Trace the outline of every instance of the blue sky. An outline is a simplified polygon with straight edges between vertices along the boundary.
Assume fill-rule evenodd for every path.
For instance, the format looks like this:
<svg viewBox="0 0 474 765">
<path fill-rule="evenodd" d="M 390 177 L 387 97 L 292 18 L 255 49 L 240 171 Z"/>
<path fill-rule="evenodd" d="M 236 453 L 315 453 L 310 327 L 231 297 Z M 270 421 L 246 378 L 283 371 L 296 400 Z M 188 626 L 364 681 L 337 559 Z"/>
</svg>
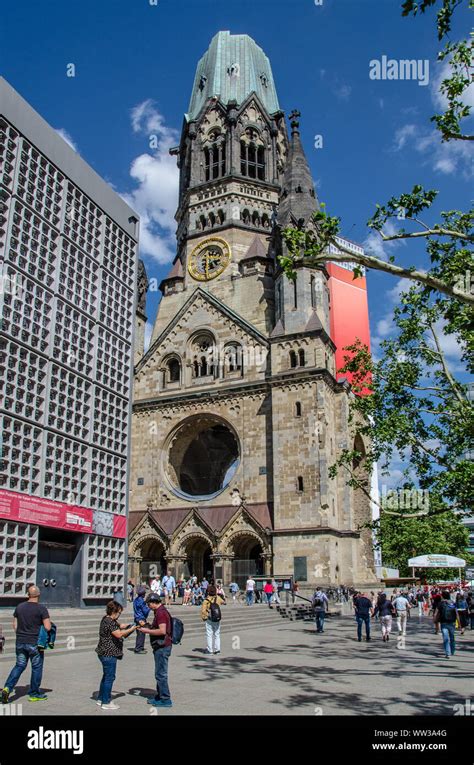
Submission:
<svg viewBox="0 0 474 765">
<path fill-rule="evenodd" d="M 295 107 L 301 111 L 301 133 L 320 197 L 331 213 L 342 217 L 344 234 L 383 255 L 380 241 L 370 236 L 365 224 L 376 204 L 410 189 L 416 182 L 441 191 L 433 211 L 466 207 L 472 185 L 472 166 L 466 145 L 441 144 L 428 119 L 437 110 L 436 87 L 442 65 L 435 63 L 438 49 L 433 11 L 415 19 L 400 17 L 401 0 L 322 0 L 322 6 L 310 0 L 157 0 L 156 7 L 147 0 L 47 0 L 42 3 L 26 0 L 2 6 L 1 73 L 52 126 L 65 132 L 87 162 L 134 205 L 143 218 L 142 251 L 150 278 L 163 279 L 174 252 L 174 213 L 176 205 L 177 171 L 167 149 L 176 143 L 189 100 L 196 65 L 217 30 L 250 34 L 270 57 L 281 108 L 288 113 Z M 390 332 L 391 314 L 398 292 L 396 279 L 373 271 L 368 278 L 371 327 L 374 347 Z M 370 80 L 368 63 L 385 55 L 389 58 L 430 60 L 430 82 L 425 87 L 408 80 Z M 394 246 L 390 250 L 401 263 L 423 265 L 423 247 L 410 244 Z M 453 39 L 468 32 L 468 9 L 460 9 L 453 31 Z M 460 350 L 448 337 L 444 343 L 455 369 Z M 150 320 L 155 316 L 159 293 L 151 294 L 148 303 Z M 156 151 L 149 148 L 149 133 L 157 134 L 160 143 Z M 77 76 L 66 77 L 66 66 L 73 62 Z M 314 136 L 323 135 L 323 149 L 314 148 Z"/>
</svg>

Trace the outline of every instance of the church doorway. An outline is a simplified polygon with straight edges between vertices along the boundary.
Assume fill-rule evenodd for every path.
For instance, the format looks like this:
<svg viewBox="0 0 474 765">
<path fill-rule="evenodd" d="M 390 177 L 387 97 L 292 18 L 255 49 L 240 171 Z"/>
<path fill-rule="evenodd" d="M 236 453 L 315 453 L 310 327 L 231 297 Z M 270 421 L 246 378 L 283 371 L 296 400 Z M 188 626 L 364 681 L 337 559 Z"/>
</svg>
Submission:
<svg viewBox="0 0 474 765">
<path fill-rule="evenodd" d="M 199 537 L 189 539 L 185 547 L 185 552 L 186 558 L 184 576 L 190 576 L 195 575 L 200 581 L 205 575 L 208 580 L 213 577 L 213 561 L 211 557 L 212 553 L 211 545 L 204 539 Z"/>
<path fill-rule="evenodd" d="M 165 549 L 163 545 L 160 541 L 153 539 L 147 539 L 142 543 L 139 554 L 142 559 L 140 565 L 140 579 L 142 583 L 149 584 L 151 579 L 157 576 L 161 577 L 166 572 L 167 568 L 165 557 Z"/>
<path fill-rule="evenodd" d="M 241 589 L 245 589 L 245 583 L 249 575 L 256 576 L 262 576 L 264 573 L 264 562 L 262 557 L 263 549 L 262 545 L 252 535 L 245 535 L 237 538 L 233 544 L 234 558 L 232 562 L 232 580 L 239 584 Z"/>
</svg>

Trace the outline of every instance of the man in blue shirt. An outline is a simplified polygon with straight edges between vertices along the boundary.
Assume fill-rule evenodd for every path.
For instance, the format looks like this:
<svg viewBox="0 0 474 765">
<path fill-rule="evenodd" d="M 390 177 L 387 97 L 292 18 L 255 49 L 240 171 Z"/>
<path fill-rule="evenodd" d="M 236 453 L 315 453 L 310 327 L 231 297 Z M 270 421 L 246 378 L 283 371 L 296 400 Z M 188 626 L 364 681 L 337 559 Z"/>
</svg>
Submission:
<svg viewBox="0 0 474 765">
<path fill-rule="evenodd" d="M 134 621 L 137 625 L 146 620 L 150 611 L 150 609 L 146 603 L 144 597 L 146 590 L 144 587 L 139 587 L 137 591 L 137 596 L 133 602 L 134 614 Z M 140 654 L 147 653 L 144 648 L 145 638 L 145 634 L 137 630 L 136 635 L 135 653 Z"/>
<path fill-rule="evenodd" d="M 176 582 L 170 571 L 168 571 L 167 575 L 164 576 L 162 580 L 162 586 L 164 589 L 165 605 L 169 605 L 171 601 L 173 592 L 176 587 Z"/>
</svg>

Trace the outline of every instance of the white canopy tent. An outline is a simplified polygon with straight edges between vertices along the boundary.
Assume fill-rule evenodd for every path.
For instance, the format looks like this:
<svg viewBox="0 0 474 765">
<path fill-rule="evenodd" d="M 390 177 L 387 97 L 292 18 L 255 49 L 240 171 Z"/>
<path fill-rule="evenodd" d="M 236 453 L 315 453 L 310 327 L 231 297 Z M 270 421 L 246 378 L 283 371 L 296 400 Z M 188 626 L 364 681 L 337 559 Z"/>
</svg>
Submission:
<svg viewBox="0 0 474 765">
<path fill-rule="evenodd" d="M 458 568 L 459 572 L 459 579 L 461 582 L 461 569 L 467 565 L 465 560 L 454 556 L 439 554 L 433 554 L 429 555 L 423 555 L 408 559 L 408 565 L 412 567 L 413 575 L 414 577 L 414 568 Z"/>
</svg>

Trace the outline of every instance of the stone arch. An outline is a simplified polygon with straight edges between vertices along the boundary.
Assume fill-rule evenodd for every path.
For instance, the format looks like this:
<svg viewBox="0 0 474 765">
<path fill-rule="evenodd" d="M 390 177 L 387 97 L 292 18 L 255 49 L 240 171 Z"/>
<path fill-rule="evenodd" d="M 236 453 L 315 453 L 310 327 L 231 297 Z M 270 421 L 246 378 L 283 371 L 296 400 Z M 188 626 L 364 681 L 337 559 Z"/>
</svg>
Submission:
<svg viewBox="0 0 474 765">
<path fill-rule="evenodd" d="M 268 573 L 267 564 L 271 557 L 271 551 L 263 536 L 251 527 L 247 526 L 228 533 L 223 541 L 222 554 L 230 559 L 231 576 L 232 580 L 237 582 L 242 589 L 249 574 L 260 576 Z"/>
<path fill-rule="evenodd" d="M 188 339 L 186 355 L 189 361 L 191 368 L 191 374 L 192 378 L 196 378 L 210 376 L 216 376 L 218 372 L 218 366 L 219 362 L 218 355 L 216 337 L 214 332 L 210 329 L 206 327 L 202 327 L 191 334 Z"/>
<path fill-rule="evenodd" d="M 182 364 L 181 357 L 175 352 L 167 355 L 161 360 L 160 368 L 162 375 L 162 387 L 165 388 L 172 383 L 180 383 L 182 378 Z"/>
<path fill-rule="evenodd" d="M 143 534 L 138 534 L 135 538 L 131 538 L 129 545 L 129 558 L 133 560 L 135 564 L 132 578 L 133 578 L 136 584 L 143 582 L 149 584 L 151 579 L 156 575 L 161 576 L 166 569 L 167 541 L 162 538 L 158 533 L 147 532 Z"/>
<path fill-rule="evenodd" d="M 213 556 L 215 552 L 215 547 L 214 540 L 203 531 L 197 530 L 193 530 L 185 534 L 185 535 L 176 545 L 176 555 L 183 561 L 182 566 L 185 577 L 195 575 L 200 579 L 204 576 L 209 577 L 213 577 Z"/>
<path fill-rule="evenodd" d="M 251 544 L 250 539 L 255 544 L 257 543 L 261 545 L 262 551 L 266 553 L 270 552 L 270 549 L 263 536 L 259 534 L 256 530 L 246 527 L 247 528 L 238 529 L 234 531 L 229 531 L 222 542 L 222 545 L 219 545 L 219 552 L 227 555 L 235 552 L 236 544 L 244 538 L 248 539 L 249 545 Z"/>
<path fill-rule="evenodd" d="M 174 494 L 188 501 L 208 500 L 222 493 L 236 474 L 241 462 L 241 440 L 233 425 L 226 419 L 218 415 L 207 412 L 203 412 L 190 415 L 182 420 L 170 431 L 164 444 L 162 460 L 163 477 Z"/>
</svg>

